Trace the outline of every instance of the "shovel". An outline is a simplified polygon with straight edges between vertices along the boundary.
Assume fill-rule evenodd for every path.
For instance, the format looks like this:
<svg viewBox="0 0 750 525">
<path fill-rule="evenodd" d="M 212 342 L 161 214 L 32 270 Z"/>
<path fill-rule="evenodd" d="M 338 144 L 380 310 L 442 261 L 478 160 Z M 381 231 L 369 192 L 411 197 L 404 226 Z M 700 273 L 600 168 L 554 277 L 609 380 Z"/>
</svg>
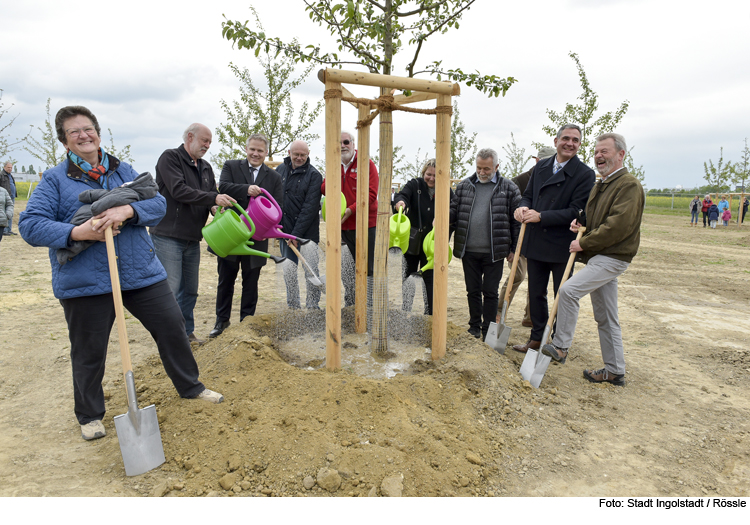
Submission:
<svg viewBox="0 0 750 525">
<path fill-rule="evenodd" d="M 484 341 L 497 352 L 503 355 L 511 333 L 511 327 L 505 325 L 504 323 L 509 303 L 510 294 L 519 259 L 526 227 L 526 223 L 522 223 L 518 241 L 511 269 L 506 287 L 506 292 L 503 303 L 499 321 L 490 323 L 487 334 Z"/>
<path fill-rule="evenodd" d="M 575 260 L 576 252 L 570 254 L 559 288 L 555 298 L 551 312 L 540 343 L 540 350 L 528 350 L 520 369 L 521 376 L 530 382 L 537 389 L 551 360 L 551 358 L 542 354 L 541 349 L 548 341 L 557 312 L 560 294 L 559 291 L 566 281 L 571 271 Z M 583 234 L 586 230 L 585 226 L 580 226 L 575 240 L 579 242 Z"/>
<path fill-rule="evenodd" d="M 292 250 L 301 262 L 309 274 L 307 278 L 310 283 L 319 288 L 324 289 L 324 283 L 321 279 L 317 277 L 315 273 L 301 254 L 295 246 L 291 243 L 287 242 L 287 244 Z"/>
<path fill-rule="evenodd" d="M 138 408 L 124 315 L 119 276 L 111 226 L 105 230 L 106 244 L 118 332 L 128 405 L 128 413 L 113 417 L 127 477 L 139 475 L 157 467 L 165 462 L 163 447 L 156 411 L 153 404 L 143 409 Z"/>
</svg>

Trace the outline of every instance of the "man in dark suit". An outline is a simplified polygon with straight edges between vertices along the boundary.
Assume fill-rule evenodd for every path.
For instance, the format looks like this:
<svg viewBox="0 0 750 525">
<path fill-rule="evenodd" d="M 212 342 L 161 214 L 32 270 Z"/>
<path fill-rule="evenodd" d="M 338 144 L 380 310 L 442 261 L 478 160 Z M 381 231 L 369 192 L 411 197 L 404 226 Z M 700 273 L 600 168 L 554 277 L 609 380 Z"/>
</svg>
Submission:
<svg viewBox="0 0 750 525">
<path fill-rule="evenodd" d="M 268 153 L 268 140 L 263 134 L 254 134 L 248 138 L 246 146 L 247 159 L 226 161 L 223 167 L 219 183 L 220 191 L 235 198 L 240 207 L 247 208 L 250 197 L 255 197 L 261 194 L 261 188 L 265 189 L 280 205 L 283 201 L 283 189 L 281 176 L 263 163 Z M 242 291 L 240 313 L 240 321 L 249 315 L 254 315 L 258 299 L 258 282 L 261 270 L 268 260 L 259 256 L 231 256 L 217 258 L 218 279 L 216 305 L 216 324 L 209 337 L 214 338 L 221 334 L 230 324 L 231 312 L 235 281 L 241 266 L 242 272 Z M 254 242 L 253 249 L 268 252 L 268 240 Z"/>
<path fill-rule="evenodd" d="M 554 141 L 557 154 L 536 164 L 515 215 L 516 221 L 528 223 L 522 249 L 522 255 L 526 256 L 532 328 L 528 343 L 513 346 L 514 350 L 524 353 L 531 349 L 539 349 L 541 338 L 548 320 L 547 291 L 550 273 L 553 278 L 553 290 L 556 295 L 569 257 L 569 246 L 576 236 L 569 230 L 571 222 L 578 216 L 579 210 L 585 209 L 589 194 L 595 182 L 595 175 L 592 169 L 584 164 L 576 155 L 581 143 L 582 136 L 580 128 L 573 123 L 561 126 Z"/>
</svg>

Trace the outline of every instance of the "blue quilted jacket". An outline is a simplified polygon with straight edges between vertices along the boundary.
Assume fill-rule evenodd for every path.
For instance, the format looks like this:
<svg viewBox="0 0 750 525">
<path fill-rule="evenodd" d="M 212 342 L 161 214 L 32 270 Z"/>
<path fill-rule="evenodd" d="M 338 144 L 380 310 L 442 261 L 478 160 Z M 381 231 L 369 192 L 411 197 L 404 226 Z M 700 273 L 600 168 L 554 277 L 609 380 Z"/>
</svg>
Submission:
<svg viewBox="0 0 750 525">
<path fill-rule="evenodd" d="M 56 260 L 56 250 L 69 247 L 70 233 L 74 227 L 70 220 L 83 203 L 78 200 L 78 196 L 82 191 L 90 189 L 112 189 L 135 179 L 139 175 L 130 165 L 110 156 L 110 171 L 97 182 L 87 176 L 67 160 L 44 173 L 41 181 L 29 200 L 25 211 L 20 214 L 19 231 L 26 242 L 35 247 L 48 246 L 52 272 L 52 284 L 55 298 L 63 299 L 111 293 L 111 286 L 105 242 L 97 242 L 62 266 Z M 135 214 L 122 228 L 121 233 L 114 238 L 122 291 L 146 287 L 166 279 L 166 273 L 154 252 L 154 248 L 145 226 L 157 225 L 166 212 L 166 200 L 158 193 L 154 198 L 132 203 Z"/>
</svg>

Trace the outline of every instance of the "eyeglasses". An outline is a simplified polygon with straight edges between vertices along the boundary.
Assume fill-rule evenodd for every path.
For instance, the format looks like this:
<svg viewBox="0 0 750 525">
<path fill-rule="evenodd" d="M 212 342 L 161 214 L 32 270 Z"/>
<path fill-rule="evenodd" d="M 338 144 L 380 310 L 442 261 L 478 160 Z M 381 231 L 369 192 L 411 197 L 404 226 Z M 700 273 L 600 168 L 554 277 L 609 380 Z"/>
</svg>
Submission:
<svg viewBox="0 0 750 525">
<path fill-rule="evenodd" d="M 85 127 L 87 128 L 75 129 L 70 129 L 65 132 L 70 136 L 74 138 L 79 138 L 83 132 L 88 136 L 96 136 L 96 131 L 94 127 Z"/>
<path fill-rule="evenodd" d="M 349 140 L 344 140 L 340 142 L 344 145 L 350 145 L 351 143 L 351 141 Z"/>
</svg>

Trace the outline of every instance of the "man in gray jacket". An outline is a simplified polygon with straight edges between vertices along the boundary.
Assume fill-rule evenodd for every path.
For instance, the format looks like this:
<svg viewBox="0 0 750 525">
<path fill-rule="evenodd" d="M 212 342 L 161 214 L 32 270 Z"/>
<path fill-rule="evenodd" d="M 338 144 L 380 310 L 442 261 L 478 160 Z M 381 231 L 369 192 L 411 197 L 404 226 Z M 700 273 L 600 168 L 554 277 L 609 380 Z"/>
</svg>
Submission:
<svg viewBox="0 0 750 525">
<path fill-rule="evenodd" d="M 454 256 L 462 260 L 465 277 L 470 318 L 468 332 L 477 338 L 485 338 L 490 323 L 496 319 L 499 295 L 498 291 L 503 269 L 503 259 L 512 260 L 521 225 L 513 219 L 513 215 L 521 199 L 521 195 L 516 185 L 500 175 L 498 155 L 494 149 L 484 148 L 476 154 L 476 173 L 459 183 L 450 206 L 450 225 L 455 228 Z"/>
</svg>

